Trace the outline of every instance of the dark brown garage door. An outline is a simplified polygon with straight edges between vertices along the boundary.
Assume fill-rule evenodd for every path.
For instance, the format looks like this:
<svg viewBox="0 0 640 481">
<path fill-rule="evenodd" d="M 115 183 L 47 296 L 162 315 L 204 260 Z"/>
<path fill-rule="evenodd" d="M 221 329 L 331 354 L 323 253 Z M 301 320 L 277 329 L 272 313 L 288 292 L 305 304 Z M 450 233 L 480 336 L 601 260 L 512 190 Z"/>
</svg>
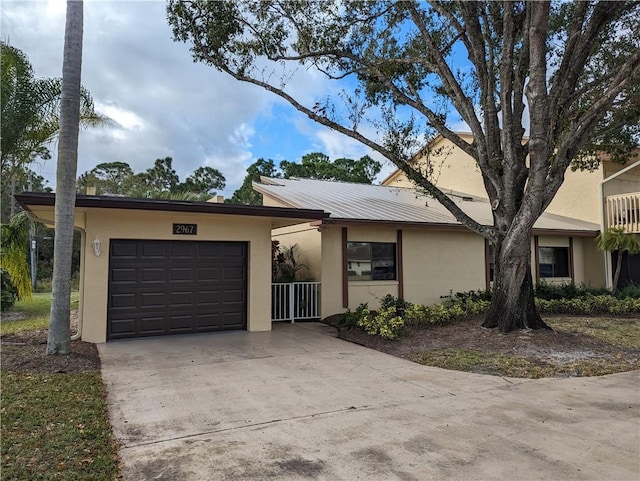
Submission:
<svg viewBox="0 0 640 481">
<path fill-rule="evenodd" d="M 213 242 L 134 240 L 111 240 L 110 246 L 108 321 L 108 339 L 206 332 L 246 328 L 247 248 L 246 243 L 234 242 Z"/>
</svg>

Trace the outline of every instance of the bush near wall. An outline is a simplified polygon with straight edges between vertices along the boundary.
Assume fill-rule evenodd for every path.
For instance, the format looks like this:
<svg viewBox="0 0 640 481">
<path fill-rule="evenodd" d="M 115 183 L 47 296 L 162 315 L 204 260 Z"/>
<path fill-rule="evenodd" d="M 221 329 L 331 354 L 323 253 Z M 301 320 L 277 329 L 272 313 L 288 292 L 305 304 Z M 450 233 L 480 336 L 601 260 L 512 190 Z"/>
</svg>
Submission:
<svg viewBox="0 0 640 481">
<path fill-rule="evenodd" d="M 619 314 L 640 313 L 640 299 L 629 298 L 619 299 L 611 295 L 601 295 L 580 298 L 568 299 L 555 299 L 551 300 L 541 299 L 535 299 L 536 305 L 539 312 L 546 313 L 589 314 Z"/>
<path fill-rule="evenodd" d="M 490 305 L 490 293 L 486 291 L 468 291 L 449 295 L 444 302 L 428 306 L 420 304 L 412 304 L 387 294 L 381 301 L 381 308 L 377 311 L 370 311 L 365 303 L 361 305 L 354 312 L 348 311 L 339 326 L 349 328 L 357 325 L 370 335 L 377 335 L 386 339 L 395 339 L 405 326 L 421 326 L 428 327 L 445 325 L 455 321 L 486 313 Z M 535 299 L 537 309 L 542 313 L 551 313 L 584 315 L 607 314 L 619 315 L 640 313 L 640 287 L 631 285 L 614 296 L 607 291 L 588 289 L 583 287 L 545 286 L 541 291 L 544 297 Z M 565 293 L 567 298 L 557 297 L 559 291 Z"/>
</svg>

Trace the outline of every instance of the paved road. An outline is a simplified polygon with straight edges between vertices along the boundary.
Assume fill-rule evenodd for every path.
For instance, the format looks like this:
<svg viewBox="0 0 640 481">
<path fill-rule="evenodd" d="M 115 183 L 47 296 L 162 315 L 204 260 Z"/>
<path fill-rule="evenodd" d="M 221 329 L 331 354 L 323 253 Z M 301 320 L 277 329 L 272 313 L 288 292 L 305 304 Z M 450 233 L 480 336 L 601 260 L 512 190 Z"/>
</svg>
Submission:
<svg viewBox="0 0 640 481">
<path fill-rule="evenodd" d="M 122 445 L 125 480 L 362 480 L 373 481 L 445 479 L 468 480 L 640 480 L 640 371 L 595 378 L 527 380 L 491 377 L 425 367 L 336 339 L 327 327 L 315 324 L 277 324 L 272 332 L 256 333 L 238 332 L 120 341 L 99 345 L 113 428 Z"/>
</svg>

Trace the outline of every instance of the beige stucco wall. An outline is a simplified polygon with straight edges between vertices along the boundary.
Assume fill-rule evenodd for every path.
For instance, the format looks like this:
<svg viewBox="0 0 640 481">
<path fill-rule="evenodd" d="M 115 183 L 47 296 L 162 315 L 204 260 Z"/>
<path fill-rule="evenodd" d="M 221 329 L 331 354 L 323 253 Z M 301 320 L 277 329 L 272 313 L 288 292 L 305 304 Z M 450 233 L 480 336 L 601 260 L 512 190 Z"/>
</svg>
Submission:
<svg viewBox="0 0 640 481">
<path fill-rule="evenodd" d="M 598 288 L 606 286 L 605 279 L 605 254 L 596 250 L 595 238 L 582 238 L 582 244 L 584 271 L 584 276 L 583 283 L 588 286 Z"/>
<path fill-rule="evenodd" d="M 321 307 L 320 312 L 322 317 L 326 317 L 330 315 L 344 312 L 342 296 L 342 228 L 338 226 L 322 226 L 321 257 L 321 274 L 320 278 L 321 284 Z"/>
<path fill-rule="evenodd" d="M 319 281 L 321 274 L 321 241 L 322 237 L 319 228 L 308 223 L 273 230 L 271 239 L 280 241 L 280 248 L 290 248 L 295 245 L 294 251 L 299 255 L 298 261 L 307 267 L 301 271 L 299 280 L 312 281 Z"/>
<path fill-rule="evenodd" d="M 483 289 L 485 285 L 484 242 L 481 237 L 471 233 L 413 229 L 403 229 L 403 256 L 404 298 L 410 302 L 429 304 L 440 302 L 440 296 L 448 294 L 451 289 L 455 292 L 476 289 Z M 342 305 L 342 236 L 341 227 L 324 226 L 322 233 L 322 270 L 321 274 L 322 288 L 321 313 L 323 317 L 344 312 Z M 378 308 L 382 297 L 388 294 L 398 297 L 398 280 L 394 281 L 349 281 L 348 293 L 349 297 L 349 307 L 352 311 L 361 303 L 367 303 L 371 309 Z M 349 227 L 347 233 L 347 241 L 376 242 L 397 242 L 397 229 L 390 227 Z"/>
<path fill-rule="evenodd" d="M 599 186 L 602 179 L 602 167 L 599 167 L 596 171 L 592 172 L 584 171 L 575 171 L 567 170 L 564 181 L 546 211 L 547 212 L 574 218 L 600 224 L 600 207 Z"/>
<path fill-rule="evenodd" d="M 451 293 L 481 289 L 486 288 L 485 265 L 485 246 L 483 237 L 472 233 L 406 229 L 403 233 L 404 281 L 405 299 L 413 303 L 430 304 L 441 302 L 441 297 Z"/>
<path fill-rule="evenodd" d="M 263 200 L 262 206 L 281 207 L 295 207 L 288 203 L 286 203 L 269 195 L 265 194 L 262 194 Z"/>
<path fill-rule="evenodd" d="M 624 168 L 623 165 L 604 162 L 594 172 L 567 169 L 563 183 L 546 211 L 552 213 L 596 223 L 600 223 L 601 210 L 599 193 L 600 181 Z M 430 180 L 443 190 L 452 190 L 487 198 L 479 168 L 474 160 L 446 139 L 438 138 L 431 147 L 430 158 L 431 168 Z M 606 183 L 604 187 L 604 196 L 640 191 L 640 168 L 636 168 Z M 403 172 L 390 177 L 384 184 L 390 186 L 409 187 L 413 186 Z M 466 141 L 471 141 L 470 137 L 465 136 Z M 420 158 L 419 163 L 425 161 Z"/>
<path fill-rule="evenodd" d="M 248 243 L 248 286 L 247 315 L 248 331 L 266 331 L 271 329 L 270 309 L 271 303 L 271 224 L 268 218 L 250 218 L 238 216 L 121 210 L 87 209 L 83 249 L 85 250 L 84 263 L 84 276 L 81 287 L 83 296 L 80 315 L 83 321 L 82 340 L 97 343 L 106 342 L 107 322 L 109 244 L 111 239 L 148 239 L 190 241 L 240 241 Z M 177 236 L 172 234 L 172 225 L 175 222 L 198 224 L 198 236 Z M 102 254 L 98 257 L 93 254 L 92 242 L 97 238 L 102 242 Z"/>
<path fill-rule="evenodd" d="M 412 303 L 431 304 L 442 302 L 441 297 L 451 293 L 482 289 L 486 288 L 485 245 L 483 238 L 471 232 L 445 231 L 411 228 L 405 228 L 403 232 L 403 280 L 404 298 Z M 321 274 L 322 288 L 321 313 L 323 317 L 344 312 L 342 305 L 342 240 L 341 227 L 324 226 L 322 233 L 322 270 Z M 593 238 L 573 237 L 574 279 L 577 284 L 601 286 L 604 282 L 601 254 L 595 251 Z M 380 299 L 387 294 L 398 295 L 398 281 L 350 281 L 348 289 L 349 297 L 349 309 L 354 310 L 361 303 L 367 303 L 372 310 L 378 307 Z M 397 242 L 397 229 L 390 227 L 348 227 L 348 241 Z M 569 247 L 569 236 L 538 236 L 539 247 Z M 536 276 L 535 253 L 535 243 L 533 237 L 530 242 L 532 265 L 532 274 Z M 545 279 L 553 283 L 571 282 L 570 278 Z"/>
</svg>

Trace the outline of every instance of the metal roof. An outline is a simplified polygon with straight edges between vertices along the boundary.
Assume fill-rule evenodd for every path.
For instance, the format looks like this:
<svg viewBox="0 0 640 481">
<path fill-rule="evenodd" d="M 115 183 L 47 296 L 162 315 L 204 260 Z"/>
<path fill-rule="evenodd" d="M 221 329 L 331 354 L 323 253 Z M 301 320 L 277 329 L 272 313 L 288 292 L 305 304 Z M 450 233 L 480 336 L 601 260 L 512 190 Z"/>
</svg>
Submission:
<svg viewBox="0 0 640 481">
<path fill-rule="evenodd" d="M 260 183 L 253 183 L 254 189 L 261 193 L 271 196 L 292 207 L 308 209 L 319 209 L 330 213 L 331 219 L 383 222 L 461 226 L 460 222 L 443 206 L 435 199 L 417 189 L 297 178 L 281 179 L 262 177 Z M 598 224 L 552 214 L 544 213 L 534 225 L 534 229 L 545 231 L 561 231 L 582 232 L 586 235 L 594 234 L 600 229 Z M 469 216 L 482 225 L 492 225 L 493 221 L 491 208 L 487 199 L 458 192 L 453 192 L 447 195 Z"/>
</svg>

